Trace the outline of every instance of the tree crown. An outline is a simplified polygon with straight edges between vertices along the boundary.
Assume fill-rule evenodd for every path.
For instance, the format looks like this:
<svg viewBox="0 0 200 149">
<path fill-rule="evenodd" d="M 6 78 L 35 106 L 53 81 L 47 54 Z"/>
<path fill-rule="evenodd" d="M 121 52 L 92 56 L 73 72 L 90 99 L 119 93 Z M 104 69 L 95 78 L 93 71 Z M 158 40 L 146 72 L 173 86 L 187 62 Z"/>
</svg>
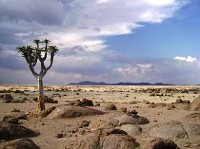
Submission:
<svg viewBox="0 0 200 149">
<path fill-rule="evenodd" d="M 38 40 L 40 39 L 36 39 L 32 41 L 36 44 L 36 47 L 34 47 L 30 45 L 19 47 L 17 47 L 18 52 L 25 58 L 27 63 L 29 64 L 29 68 L 30 68 L 34 76 L 44 76 L 46 73 L 51 67 L 53 63 L 53 60 L 54 56 L 58 51 L 59 50 L 57 46 L 51 45 L 49 47 L 50 40 L 46 39 L 42 41 Z M 40 73 L 36 73 L 34 69 L 34 67 L 37 63 L 39 59 L 40 63 L 41 63 L 41 69 Z M 46 59 L 49 52 L 50 56 L 50 64 L 47 68 L 44 63 L 44 62 Z M 41 44 L 45 45 L 42 47 L 40 47 Z"/>
</svg>

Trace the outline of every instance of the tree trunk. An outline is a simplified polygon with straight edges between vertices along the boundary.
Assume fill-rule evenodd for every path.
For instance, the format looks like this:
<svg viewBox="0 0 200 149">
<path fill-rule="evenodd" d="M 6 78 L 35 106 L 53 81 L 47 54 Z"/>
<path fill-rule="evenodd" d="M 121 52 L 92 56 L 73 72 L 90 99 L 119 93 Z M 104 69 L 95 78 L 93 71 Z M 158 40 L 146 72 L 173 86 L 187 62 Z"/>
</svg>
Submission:
<svg viewBox="0 0 200 149">
<path fill-rule="evenodd" d="M 38 89 L 38 97 L 37 110 L 36 111 L 39 115 L 41 112 L 41 111 L 45 110 L 44 95 L 43 88 L 43 84 L 42 77 L 40 76 L 37 77 Z"/>
</svg>

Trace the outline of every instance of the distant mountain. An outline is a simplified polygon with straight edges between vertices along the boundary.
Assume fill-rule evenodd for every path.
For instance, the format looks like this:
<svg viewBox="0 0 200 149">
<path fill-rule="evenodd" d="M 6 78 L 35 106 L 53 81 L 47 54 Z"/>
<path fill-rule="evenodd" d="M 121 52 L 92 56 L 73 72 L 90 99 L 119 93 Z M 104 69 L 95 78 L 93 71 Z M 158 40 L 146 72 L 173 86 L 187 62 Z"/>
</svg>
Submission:
<svg viewBox="0 0 200 149">
<path fill-rule="evenodd" d="M 86 81 L 82 81 L 84 82 L 75 83 L 71 83 L 68 85 L 171 85 L 173 84 L 158 83 L 153 84 L 146 82 L 134 83 L 130 82 L 126 82 L 112 83 L 98 82 Z"/>
<path fill-rule="evenodd" d="M 71 83 L 68 85 L 110 85 L 104 82 L 98 82 L 86 81 L 82 81 L 84 82 L 75 83 Z"/>
</svg>

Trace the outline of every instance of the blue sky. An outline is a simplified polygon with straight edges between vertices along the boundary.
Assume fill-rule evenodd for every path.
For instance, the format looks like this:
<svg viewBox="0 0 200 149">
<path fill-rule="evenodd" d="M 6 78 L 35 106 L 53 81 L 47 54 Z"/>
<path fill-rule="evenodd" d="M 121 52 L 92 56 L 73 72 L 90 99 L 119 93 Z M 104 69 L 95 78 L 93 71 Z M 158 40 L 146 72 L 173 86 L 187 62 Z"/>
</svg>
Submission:
<svg viewBox="0 0 200 149">
<path fill-rule="evenodd" d="M 78 82 L 86 80 L 95 81 L 103 81 L 111 83 L 124 81 L 125 82 L 147 82 L 154 83 L 158 82 L 178 84 L 200 84 L 200 20 L 200 1 L 196 0 L 120 0 L 45 0 L 18 0 L 14 1 L 10 0 L 0 0 L 0 84 L 8 84 L 6 83 L 18 84 L 35 83 L 35 79 L 29 70 L 25 61 L 16 51 L 16 47 L 24 45 L 33 45 L 32 40 L 49 38 L 53 43 L 58 46 L 60 50 L 55 59 L 53 66 L 44 78 L 45 84 L 67 84 L 71 82 Z"/>
<path fill-rule="evenodd" d="M 118 50 L 122 50 L 128 54 L 138 57 L 145 57 L 143 56 L 152 57 L 158 57 L 169 58 L 178 55 L 186 56 L 188 55 L 199 56 L 198 51 L 199 53 L 200 37 L 199 39 L 200 31 L 200 17 L 198 17 L 200 13 L 200 2 L 194 0 L 184 6 L 175 13 L 173 17 L 165 20 L 161 23 L 145 23 L 144 26 L 134 31 L 134 33 L 126 35 L 110 37 L 107 42 L 114 49 Z"/>
</svg>

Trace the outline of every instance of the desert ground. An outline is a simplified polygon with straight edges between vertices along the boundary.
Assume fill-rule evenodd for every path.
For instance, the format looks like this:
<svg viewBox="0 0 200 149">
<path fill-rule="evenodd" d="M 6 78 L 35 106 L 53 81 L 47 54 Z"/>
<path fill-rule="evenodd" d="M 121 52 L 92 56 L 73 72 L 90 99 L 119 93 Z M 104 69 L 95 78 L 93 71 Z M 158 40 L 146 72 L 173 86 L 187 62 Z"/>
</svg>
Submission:
<svg viewBox="0 0 200 149">
<path fill-rule="evenodd" d="M 33 146 L 28 148 L 55 149 L 110 149 L 115 148 L 130 149 L 134 148 L 139 149 L 157 149 L 164 148 L 196 149 L 200 149 L 200 111 L 196 111 L 190 108 L 193 100 L 199 97 L 200 91 L 200 86 L 56 86 L 52 85 L 44 86 L 44 93 L 46 97 L 46 110 L 40 115 L 36 115 L 37 85 L 0 85 L 0 118 L 1 122 L 0 133 L 0 148 L 10 149 L 16 148 L 21 145 L 18 141 L 26 139 L 32 140 Z M 15 130 L 22 129 L 17 126 L 30 129 L 35 134 L 16 134 Z M 10 127 L 16 128 L 9 132 Z"/>
</svg>

